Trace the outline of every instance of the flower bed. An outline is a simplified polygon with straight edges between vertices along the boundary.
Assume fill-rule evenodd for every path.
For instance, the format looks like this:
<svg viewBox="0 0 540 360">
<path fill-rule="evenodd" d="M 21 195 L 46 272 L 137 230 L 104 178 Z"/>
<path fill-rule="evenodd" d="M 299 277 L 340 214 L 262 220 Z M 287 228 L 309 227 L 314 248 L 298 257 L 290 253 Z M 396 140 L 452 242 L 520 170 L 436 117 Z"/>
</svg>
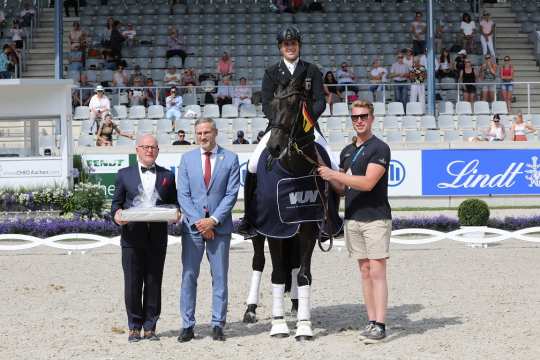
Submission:
<svg viewBox="0 0 540 360">
<path fill-rule="evenodd" d="M 60 218 L 30 219 L 20 219 L 0 221 L 0 234 L 26 234 L 43 238 L 60 234 L 73 233 L 87 233 L 105 236 L 116 236 L 120 234 L 120 228 L 112 222 L 109 215 L 102 219 L 96 219 L 90 220 L 82 218 L 72 218 L 74 219 Z M 452 218 L 447 216 L 440 216 L 436 217 L 406 218 L 393 218 L 393 230 L 412 228 L 421 228 L 447 232 L 459 229 L 459 224 L 456 218 Z M 511 231 L 531 227 L 540 226 L 540 216 L 533 216 L 531 217 L 506 217 L 502 219 L 495 218 L 489 220 L 488 226 L 494 228 Z M 180 234 L 180 225 L 169 225 L 169 234 L 179 236 Z"/>
</svg>

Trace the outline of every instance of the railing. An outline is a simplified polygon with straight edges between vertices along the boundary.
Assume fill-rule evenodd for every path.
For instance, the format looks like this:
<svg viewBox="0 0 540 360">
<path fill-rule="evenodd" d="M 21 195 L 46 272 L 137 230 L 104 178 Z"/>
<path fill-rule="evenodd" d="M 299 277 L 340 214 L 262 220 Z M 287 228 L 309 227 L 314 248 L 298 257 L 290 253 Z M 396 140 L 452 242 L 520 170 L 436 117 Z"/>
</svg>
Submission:
<svg viewBox="0 0 540 360">
<path fill-rule="evenodd" d="M 387 103 L 391 100 L 395 101 L 393 94 L 396 87 L 411 87 L 412 83 L 390 83 L 386 82 L 377 84 L 373 83 L 361 83 L 349 84 L 327 85 L 330 88 L 334 87 L 339 89 L 343 96 L 343 100 L 348 99 L 348 95 L 352 94 L 352 88 L 356 88 L 360 94 L 359 98 L 363 99 L 367 96 L 369 100 Z M 474 85 L 476 88 L 476 95 L 480 94 L 483 86 L 497 87 L 493 95 L 493 101 L 500 99 L 499 92 L 503 86 L 509 83 L 494 82 L 459 83 L 436 83 L 436 94 L 441 95 L 440 101 L 460 101 L 462 96 L 464 85 Z M 164 95 L 170 88 L 170 86 L 153 86 L 151 87 L 139 86 L 137 87 L 105 87 L 106 92 L 115 97 L 114 105 L 121 105 L 120 100 L 120 94 L 126 93 L 131 89 L 154 89 L 157 99 L 164 100 Z M 204 99 L 198 101 L 198 96 L 207 93 L 215 93 L 218 86 L 176 86 L 184 96 L 188 94 L 193 98 L 188 102 L 184 101 L 184 105 L 192 104 L 191 100 L 195 100 L 195 104 L 204 105 Z M 526 113 L 530 115 L 533 105 L 531 94 L 536 88 L 540 96 L 540 82 L 529 82 L 515 81 L 511 83 L 514 88 L 514 95 L 517 88 L 526 87 L 527 91 L 527 109 Z M 79 92 L 79 99 L 82 99 L 82 91 L 93 91 L 95 87 L 80 87 L 73 90 Z M 255 94 L 260 91 L 260 86 L 256 85 L 246 85 L 252 89 L 252 93 Z M 455 98 L 443 98 L 447 91 L 454 91 Z M 369 88 L 376 85 L 380 88 L 372 93 Z M 368 93 L 375 95 L 376 99 L 372 99 Z M 406 93 L 406 100 L 409 101 L 409 97 Z M 234 89 L 235 85 L 229 85 Z"/>
</svg>

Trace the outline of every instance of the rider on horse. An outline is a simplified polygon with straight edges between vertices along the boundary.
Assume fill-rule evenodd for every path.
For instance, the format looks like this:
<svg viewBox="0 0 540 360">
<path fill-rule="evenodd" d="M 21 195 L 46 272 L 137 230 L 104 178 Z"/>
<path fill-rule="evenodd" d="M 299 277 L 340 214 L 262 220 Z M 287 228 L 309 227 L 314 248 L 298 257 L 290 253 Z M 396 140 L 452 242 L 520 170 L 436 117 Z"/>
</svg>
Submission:
<svg viewBox="0 0 540 360">
<path fill-rule="evenodd" d="M 328 154 L 331 154 L 328 144 L 321 134 L 316 121 L 324 111 L 326 105 L 322 74 L 316 65 L 310 63 L 300 59 L 300 51 L 302 42 L 300 30 L 292 25 L 288 25 L 278 33 L 277 38 L 278 47 L 282 57 L 279 62 L 269 67 L 265 72 L 262 84 L 262 109 L 270 125 L 275 118 L 271 103 L 279 85 L 287 85 L 291 80 L 305 75 L 304 88 L 306 95 L 306 105 L 308 114 L 316 125 L 315 140 L 325 148 Z M 256 171 L 259 158 L 266 146 L 270 135 L 269 126 L 265 135 L 261 140 L 249 160 L 244 186 L 244 206 L 246 210 L 254 196 L 257 183 Z M 250 237 L 255 235 L 253 224 L 253 215 L 246 211 L 238 232 Z"/>
</svg>

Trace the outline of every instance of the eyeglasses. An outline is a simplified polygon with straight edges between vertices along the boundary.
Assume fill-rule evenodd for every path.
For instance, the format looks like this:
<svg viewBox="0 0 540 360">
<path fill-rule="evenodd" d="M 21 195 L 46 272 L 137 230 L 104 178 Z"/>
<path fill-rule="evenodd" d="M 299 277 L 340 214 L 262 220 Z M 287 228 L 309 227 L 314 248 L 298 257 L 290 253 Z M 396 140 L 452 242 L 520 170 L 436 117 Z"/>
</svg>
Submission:
<svg viewBox="0 0 540 360">
<path fill-rule="evenodd" d="M 145 151 L 157 151 L 158 149 L 158 147 L 157 146 L 143 145 L 139 145 L 138 147 Z"/>
<path fill-rule="evenodd" d="M 359 120 L 366 121 L 368 120 L 370 115 L 369 113 L 364 113 L 366 114 L 351 115 L 351 118 L 352 122 L 358 122 Z"/>
<path fill-rule="evenodd" d="M 485 59 L 490 59 L 492 57 L 490 56 L 486 56 Z"/>
<path fill-rule="evenodd" d="M 185 134 L 178 134 L 179 137 L 185 137 Z"/>
</svg>

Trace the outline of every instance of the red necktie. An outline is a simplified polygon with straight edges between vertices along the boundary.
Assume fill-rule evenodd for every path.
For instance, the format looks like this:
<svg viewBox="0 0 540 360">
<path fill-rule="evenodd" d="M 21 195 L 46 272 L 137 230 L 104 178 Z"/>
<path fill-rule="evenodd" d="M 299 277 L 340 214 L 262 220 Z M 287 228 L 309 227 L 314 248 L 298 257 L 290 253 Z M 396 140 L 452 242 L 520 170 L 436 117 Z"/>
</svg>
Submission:
<svg viewBox="0 0 540 360">
<path fill-rule="evenodd" d="M 210 158 L 212 154 L 212 152 L 205 152 L 204 154 L 206 157 L 205 164 L 204 177 L 204 181 L 207 188 L 209 187 L 211 176 L 211 165 Z"/>
</svg>

